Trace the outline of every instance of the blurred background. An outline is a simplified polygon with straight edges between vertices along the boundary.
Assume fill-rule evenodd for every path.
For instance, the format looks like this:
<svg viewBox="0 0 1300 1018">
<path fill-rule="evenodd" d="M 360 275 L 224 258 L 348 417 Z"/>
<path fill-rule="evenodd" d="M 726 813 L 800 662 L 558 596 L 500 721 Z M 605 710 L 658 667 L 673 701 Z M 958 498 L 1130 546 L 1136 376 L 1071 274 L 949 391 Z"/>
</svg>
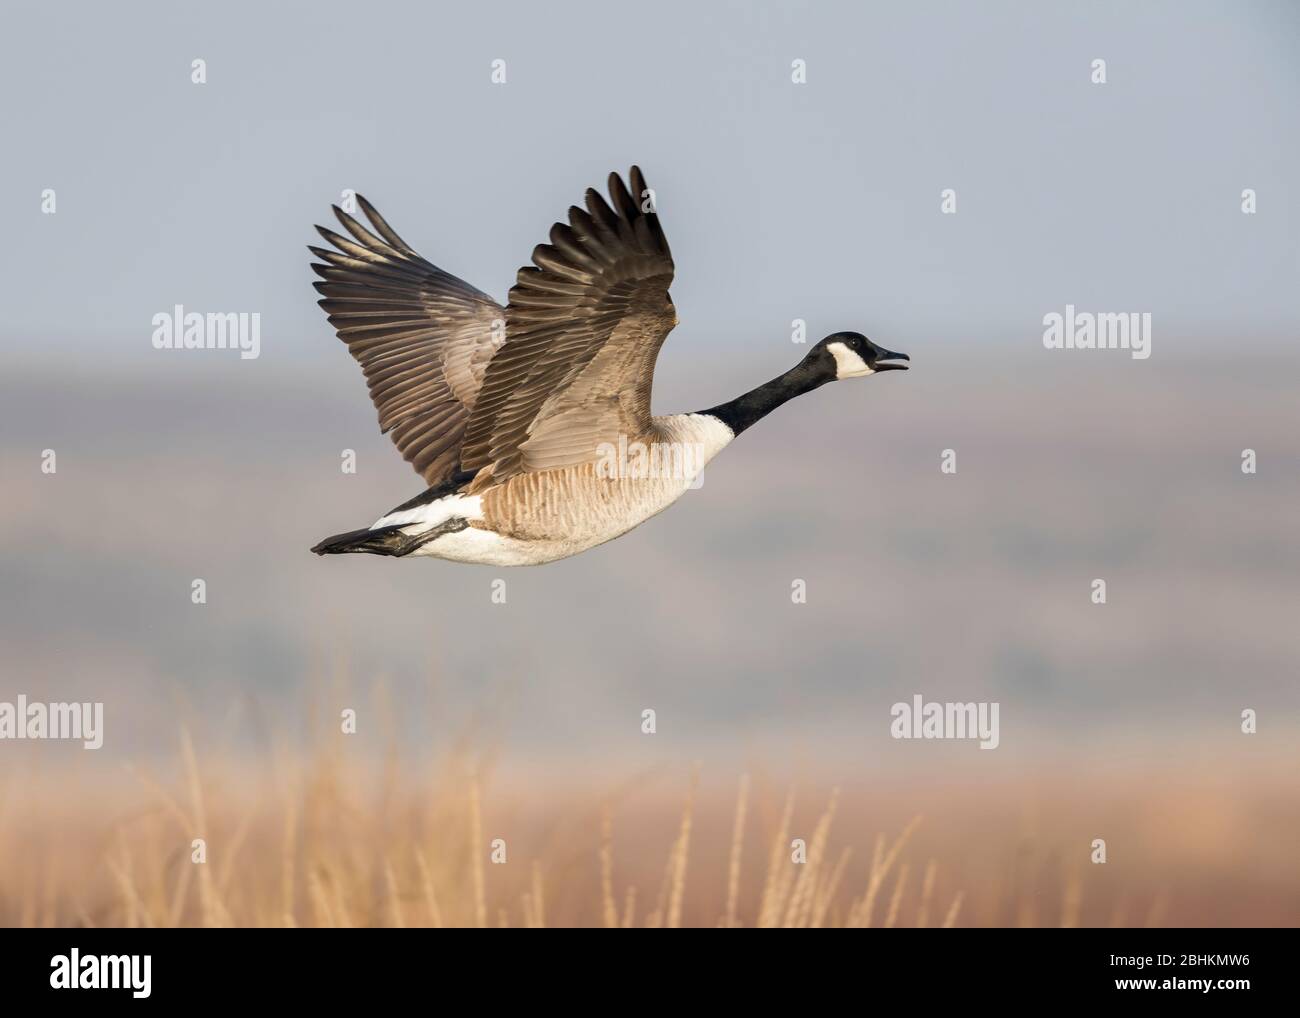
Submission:
<svg viewBox="0 0 1300 1018">
<path fill-rule="evenodd" d="M 58 872 L 110 883 L 100 853 L 149 794 L 127 767 L 174 775 L 182 725 L 233 804 L 266 777 L 255 761 L 333 743 L 359 768 L 394 759 L 407 777 L 451 755 L 492 780 L 505 826 L 544 857 L 524 832 L 568 816 L 577 831 L 609 800 L 669 848 L 692 767 L 704 774 L 694 852 L 725 856 L 738 774 L 765 774 L 772 835 L 786 786 L 812 787 L 809 824 L 832 786 L 861 843 L 924 812 L 913 844 L 940 865 L 939 890 L 968 894 L 959 922 L 1053 922 L 1076 877 L 1044 891 L 1023 873 L 1087 863 L 1091 839 L 1111 835 L 1109 868 L 1089 867 L 1083 922 L 1293 923 L 1300 901 L 1294 862 L 1278 850 L 1300 830 L 1295 747 L 1300 736 L 1297 337 L 1300 12 L 1291 4 L 864 4 L 450 5 L 314 3 L 273 5 L 14 5 L 3 45 L 6 226 L 0 391 L 0 697 L 105 703 L 105 747 L 0 742 L 11 841 L 0 841 L 0 917 L 73 922 L 97 891 L 60 897 L 48 847 L 80 822 L 103 835 Z M 516 270 L 585 188 L 636 162 L 644 168 L 674 252 L 679 316 L 656 373 L 656 412 L 709 407 L 783 371 L 804 354 L 790 334 L 854 329 L 912 357 L 912 371 L 830 387 L 788 405 L 735 443 L 677 507 L 616 542 L 546 568 L 506 571 L 431 561 L 309 555 L 320 537 L 364 525 L 424 487 L 378 431 L 360 372 L 315 306 L 307 245 L 345 188 L 363 192 L 421 254 L 503 301 Z M 891 740 L 890 705 L 918 693 L 930 700 L 999 701 L 1001 746 Z M 1152 313 L 1152 354 L 1044 350 L 1042 317 L 1070 303 L 1083 311 Z M 262 354 L 153 350 L 151 317 L 178 304 L 197 312 L 260 312 Z M 3 896 L 4 885 L 49 887 L 47 910 Z M 360 780 L 351 801 L 380 816 L 390 801 Z M 714 921 L 708 898 L 687 904 L 686 920 Z M 357 709 L 358 733 L 343 737 L 332 718 Z M 599 920 L 574 891 L 568 921 Z M 1258 735 L 1240 733 L 1244 709 L 1258 712 Z M 1093 579 L 1106 579 L 1107 604 L 1090 602 Z M 956 215 L 939 212 L 944 188 L 956 191 Z M 1242 474 L 1242 450 L 1256 450 L 1258 473 Z M 657 734 L 641 734 L 644 709 L 657 711 Z M 940 473 L 942 450 L 956 451 L 957 473 Z"/>
</svg>

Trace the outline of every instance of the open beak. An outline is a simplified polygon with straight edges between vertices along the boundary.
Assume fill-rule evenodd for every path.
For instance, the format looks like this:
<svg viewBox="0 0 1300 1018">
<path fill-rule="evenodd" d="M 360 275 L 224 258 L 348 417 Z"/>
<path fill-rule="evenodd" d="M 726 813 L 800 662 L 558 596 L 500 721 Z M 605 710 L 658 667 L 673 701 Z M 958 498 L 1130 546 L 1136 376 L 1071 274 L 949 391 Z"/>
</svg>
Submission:
<svg viewBox="0 0 1300 1018">
<path fill-rule="evenodd" d="M 875 372 L 890 370 L 907 370 L 907 364 L 883 363 L 885 361 L 896 360 L 909 361 L 910 359 L 907 354 L 893 352 L 881 349 L 877 353 L 872 363 L 872 367 Z"/>
</svg>

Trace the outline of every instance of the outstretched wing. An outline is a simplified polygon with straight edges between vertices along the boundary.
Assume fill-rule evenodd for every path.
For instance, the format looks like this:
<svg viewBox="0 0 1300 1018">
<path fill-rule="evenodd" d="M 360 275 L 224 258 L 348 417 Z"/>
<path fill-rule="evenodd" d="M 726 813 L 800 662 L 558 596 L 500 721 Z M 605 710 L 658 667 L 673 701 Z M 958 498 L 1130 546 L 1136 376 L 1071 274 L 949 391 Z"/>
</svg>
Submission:
<svg viewBox="0 0 1300 1018">
<path fill-rule="evenodd" d="M 631 194 L 617 174 L 609 175 L 610 207 L 594 189 L 586 191 L 585 210 L 571 206 L 568 223 L 552 226 L 549 243 L 534 248 L 531 265 L 520 270 L 506 310 L 507 343 L 490 363 L 465 435 L 460 461 L 466 470 L 490 466 L 492 479 L 499 482 L 517 473 L 546 470 L 596 460 L 600 443 L 617 441 L 619 435 L 643 436 L 650 427 L 651 383 L 657 354 L 677 318 L 667 292 L 674 274 L 671 254 L 640 169 L 630 171 Z"/>
<path fill-rule="evenodd" d="M 388 433 L 402 455 L 431 486 L 446 480 L 459 471 L 462 440 L 490 361 L 504 340 L 506 312 L 490 297 L 425 260 L 409 247 L 362 196 L 356 196 L 375 234 L 335 206 L 335 214 L 353 241 L 320 226 L 317 231 L 336 249 L 308 248 L 325 263 L 311 266 L 322 279 L 314 284 L 323 297 L 318 303 L 363 370 L 383 433 Z"/>
</svg>

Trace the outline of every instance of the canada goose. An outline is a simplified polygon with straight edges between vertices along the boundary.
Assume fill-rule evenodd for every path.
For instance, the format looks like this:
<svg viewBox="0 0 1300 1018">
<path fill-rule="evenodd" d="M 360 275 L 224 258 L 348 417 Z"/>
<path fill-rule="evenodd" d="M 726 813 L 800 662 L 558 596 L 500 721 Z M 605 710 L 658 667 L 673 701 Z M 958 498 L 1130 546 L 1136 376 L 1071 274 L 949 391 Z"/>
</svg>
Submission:
<svg viewBox="0 0 1300 1018">
<path fill-rule="evenodd" d="M 312 246 L 321 308 L 364 371 L 382 429 L 430 487 L 365 528 L 327 538 L 311 549 L 319 555 L 358 552 L 503 565 L 541 564 L 568 557 L 620 536 L 674 503 L 692 485 L 707 462 L 745 429 L 786 401 L 834 380 L 905 368 L 906 355 L 883 350 L 859 332 L 837 332 L 819 341 L 793 369 L 731 401 L 700 412 L 651 417 L 651 384 L 657 353 L 677 319 L 669 294 L 674 263 L 640 169 L 630 170 L 631 194 L 618 174 L 609 175 L 610 206 L 593 188 L 586 191 L 585 210 L 571 206 L 568 225 L 558 222 L 519 273 L 506 307 L 422 258 L 394 232 L 367 200 L 355 196 L 374 233 L 335 206 L 334 213 L 353 240 L 317 226 L 336 251 Z"/>
</svg>

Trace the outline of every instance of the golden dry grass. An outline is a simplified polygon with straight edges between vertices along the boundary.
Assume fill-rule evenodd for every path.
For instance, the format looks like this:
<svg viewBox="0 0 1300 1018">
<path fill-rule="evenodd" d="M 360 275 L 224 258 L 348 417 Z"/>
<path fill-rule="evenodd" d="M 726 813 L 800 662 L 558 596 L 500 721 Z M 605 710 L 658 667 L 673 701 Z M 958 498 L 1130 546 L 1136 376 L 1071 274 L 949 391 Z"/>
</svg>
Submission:
<svg viewBox="0 0 1300 1018">
<path fill-rule="evenodd" d="M 1200 818 L 1185 831 L 1172 824 L 1142 827 L 1143 798 L 1107 821 L 1112 853 L 1149 852 L 1140 864 L 1087 866 L 1086 835 L 1073 833 L 1066 817 L 1103 800 L 1063 785 L 1060 815 L 1022 808 L 1030 823 L 1008 821 L 1021 786 L 973 804 L 965 790 L 822 790 L 809 810 L 794 791 L 756 776 L 705 788 L 699 771 L 597 791 L 581 783 L 545 798 L 516 781 L 493 794 L 489 763 L 460 755 L 435 768 L 406 769 L 394 755 L 376 765 L 332 751 L 251 761 L 231 752 L 205 759 L 182 732 L 176 771 L 162 778 L 141 767 L 110 773 L 52 776 L 9 772 L 0 802 L 0 923 L 11 926 L 388 926 L 820 927 L 1002 925 L 1038 926 L 1283 923 L 1294 917 L 1298 880 L 1277 851 L 1256 859 L 1251 873 L 1209 813 L 1222 801 L 1185 788 L 1182 803 Z M 1236 839 L 1246 848 L 1296 826 L 1295 809 L 1278 814 L 1265 788 L 1257 812 L 1281 823 L 1271 832 Z M 204 839 L 206 862 L 192 862 L 194 839 Z M 909 801 L 927 805 L 927 817 L 906 812 Z M 802 839 L 804 862 L 793 861 L 795 839 Z M 1158 794 L 1168 808 L 1172 789 L 1160 783 Z M 1234 823 L 1256 815 L 1239 809 Z"/>
</svg>

